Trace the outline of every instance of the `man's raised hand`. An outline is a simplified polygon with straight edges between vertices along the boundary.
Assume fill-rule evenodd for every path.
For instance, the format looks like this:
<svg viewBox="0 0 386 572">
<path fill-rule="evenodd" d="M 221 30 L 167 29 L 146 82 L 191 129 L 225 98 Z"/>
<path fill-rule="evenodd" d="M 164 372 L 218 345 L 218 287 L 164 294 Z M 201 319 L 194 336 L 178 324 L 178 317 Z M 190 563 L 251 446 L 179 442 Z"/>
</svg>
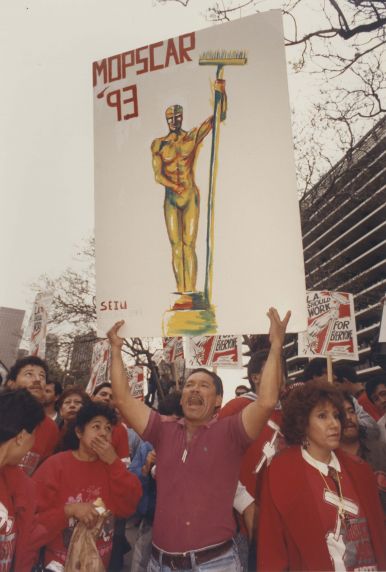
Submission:
<svg viewBox="0 0 386 572">
<path fill-rule="evenodd" d="M 289 310 L 282 321 L 276 308 L 271 307 L 267 313 L 267 315 L 270 320 L 270 325 L 269 336 L 271 347 L 282 348 L 285 336 L 287 325 L 289 321 L 291 314 Z"/>
<path fill-rule="evenodd" d="M 122 347 L 124 340 L 124 338 L 123 338 L 118 335 L 118 331 L 123 324 L 124 324 L 124 320 L 120 320 L 113 325 L 111 329 L 107 332 L 107 336 L 110 342 L 112 348 L 116 348 L 120 350 Z"/>
</svg>

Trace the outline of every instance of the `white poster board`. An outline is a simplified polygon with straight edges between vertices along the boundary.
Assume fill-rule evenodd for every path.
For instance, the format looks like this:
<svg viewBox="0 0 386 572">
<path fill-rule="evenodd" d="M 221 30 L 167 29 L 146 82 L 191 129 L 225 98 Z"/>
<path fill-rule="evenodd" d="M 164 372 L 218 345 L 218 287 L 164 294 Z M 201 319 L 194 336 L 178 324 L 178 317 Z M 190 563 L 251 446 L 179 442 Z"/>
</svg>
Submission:
<svg viewBox="0 0 386 572">
<path fill-rule="evenodd" d="M 307 331 L 298 334 L 298 355 L 302 357 L 330 356 L 350 360 L 358 360 L 358 350 L 353 295 L 349 293 L 326 291 L 307 291 L 308 321 Z"/>
<path fill-rule="evenodd" d="M 94 95 L 95 182 L 97 299 L 98 330 L 102 336 L 118 318 L 126 320 L 121 332 L 124 336 L 164 336 L 220 334 L 267 333 L 266 310 L 273 304 L 283 316 L 287 308 L 293 311 L 288 331 L 297 332 L 306 328 L 305 285 L 299 209 L 297 197 L 281 16 L 280 11 L 271 11 L 142 47 L 129 46 L 126 52 L 93 63 Z M 217 72 L 224 77 L 227 101 L 221 92 L 216 114 L 214 108 L 222 83 L 214 93 L 214 82 Z M 165 115 L 166 109 L 183 122 L 172 131 Z M 208 194 L 215 198 L 208 210 Z M 181 143 L 181 130 L 187 131 Z M 218 66 L 224 57 L 227 65 Z"/>
</svg>

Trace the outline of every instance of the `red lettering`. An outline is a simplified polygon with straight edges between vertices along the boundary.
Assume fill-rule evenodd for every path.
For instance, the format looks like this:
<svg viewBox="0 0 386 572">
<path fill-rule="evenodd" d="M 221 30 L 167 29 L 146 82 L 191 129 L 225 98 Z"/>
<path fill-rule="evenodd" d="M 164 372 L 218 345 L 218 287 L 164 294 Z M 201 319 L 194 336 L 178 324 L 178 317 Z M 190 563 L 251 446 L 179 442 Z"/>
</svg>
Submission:
<svg viewBox="0 0 386 572">
<path fill-rule="evenodd" d="M 121 79 L 122 75 L 121 68 L 121 57 L 118 55 L 108 58 L 108 70 L 109 80 L 110 82 L 115 81 Z M 116 72 L 116 77 L 114 77 L 114 67 Z"/>
<path fill-rule="evenodd" d="M 118 121 L 121 121 L 122 117 L 121 104 L 120 96 L 120 92 L 118 89 L 107 94 L 106 99 L 107 105 L 114 108 L 115 107 L 117 111 L 117 117 Z"/>
<path fill-rule="evenodd" d="M 125 300 L 124 302 L 120 302 L 120 309 L 127 309 L 127 303 Z"/>
<path fill-rule="evenodd" d="M 173 39 L 169 39 L 167 45 L 167 50 L 165 62 L 165 67 L 167 67 L 171 64 L 169 62 L 172 57 L 174 58 L 176 64 L 177 64 L 181 63 L 179 61 L 177 52 Z"/>
<path fill-rule="evenodd" d="M 144 46 L 135 50 L 136 62 L 138 64 L 143 64 L 142 68 L 136 71 L 136 74 L 140 74 L 148 72 L 148 58 L 145 56 L 141 57 L 141 50 L 147 50 L 148 46 Z"/>
<path fill-rule="evenodd" d="M 106 59 L 104 59 L 100 62 L 93 62 L 93 86 L 95 87 L 97 84 L 98 76 L 102 75 L 103 73 L 103 83 L 107 83 L 107 72 Z"/>
<path fill-rule="evenodd" d="M 134 83 L 134 85 L 129 86 L 122 89 L 122 92 L 131 92 L 131 97 L 122 100 L 122 104 L 124 105 L 128 104 L 132 104 L 132 112 L 130 113 L 126 113 L 123 118 L 126 120 L 136 117 L 138 117 L 138 102 L 137 91 L 137 87 Z"/>
<path fill-rule="evenodd" d="M 161 69 L 163 69 L 164 65 L 160 64 L 156 65 L 154 61 L 154 52 L 157 47 L 161 47 L 163 46 L 163 42 L 159 42 L 149 46 L 150 52 L 150 71 L 155 71 Z"/>
<path fill-rule="evenodd" d="M 107 308 L 106 302 L 103 301 L 101 302 L 100 311 L 104 311 L 108 309 Z"/>
<path fill-rule="evenodd" d="M 185 61 L 193 61 L 187 52 L 193 50 L 195 47 L 195 34 L 193 31 L 192 33 L 186 34 L 179 36 L 179 49 L 180 63 L 183 63 Z M 189 45 L 185 46 L 183 41 L 186 40 L 184 39 L 189 40 Z"/>
<path fill-rule="evenodd" d="M 122 119 L 127 120 L 138 116 L 138 106 L 137 87 L 136 84 L 122 88 L 122 90 L 115 90 L 107 94 L 106 101 L 108 106 L 116 109 L 117 116 L 117 120 L 121 121 Z M 131 110 L 123 115 L 124 110 L 123 108 L 131 103 Z M 130 95 L 129 97 L 123 98 L 126 93 Z"/>
<path fill-rule="evenodd" d="M 125 79 L 126 77 L 127 73 L 126 69 L 134 65 L 134 51 L 132 50 L 122 54 L 122 75 Z"/>
</svg>

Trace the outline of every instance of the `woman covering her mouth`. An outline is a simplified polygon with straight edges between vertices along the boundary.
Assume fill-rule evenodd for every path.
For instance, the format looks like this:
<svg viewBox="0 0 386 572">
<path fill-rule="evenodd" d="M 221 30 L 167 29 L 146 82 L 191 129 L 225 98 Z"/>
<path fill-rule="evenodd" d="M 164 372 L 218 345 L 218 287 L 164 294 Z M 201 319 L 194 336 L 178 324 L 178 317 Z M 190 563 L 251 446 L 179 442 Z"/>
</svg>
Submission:
<svg viewBox="0 0 386 572">
<path fill-rule="evenodd" d="M 362 460 L 348 455 L 338 449 L 342 424 L 345 420 L 342 397 L 333 385 L 326 382 L 309 382 L 290 393 L 283 407 L 282 431 L 289 447 L 276 457 L 266 471 L 261 498 L 258 538 L 258 569 L 267 571 L 290 570 L 324 570 L 328 571 L 381 570 L 386 570 L 386 561 L 383 516 L 375 480 L 370 466 Z"/>
</svg>

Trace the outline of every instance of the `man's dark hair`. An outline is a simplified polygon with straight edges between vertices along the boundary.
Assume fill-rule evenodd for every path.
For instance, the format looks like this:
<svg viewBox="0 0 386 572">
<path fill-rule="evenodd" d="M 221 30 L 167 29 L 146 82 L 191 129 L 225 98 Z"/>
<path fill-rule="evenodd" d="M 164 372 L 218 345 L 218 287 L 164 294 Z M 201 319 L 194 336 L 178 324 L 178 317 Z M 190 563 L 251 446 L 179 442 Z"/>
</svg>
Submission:
<svg viewBox="0 0 386 572">
<path fill-rule="evenodd" d="M 235 388 L 235 392 L 237 395 L 238 390 L 240 390 L 244 393 L 245 393 L 249 392 L 249 388 L 245 385 L 239 385 Z"/>
<path fill-rule="evenodd" d="M 336 381 L 339 383 L 343 383 L 345 378 L 350 382 L 355 383 L 359 380 L 355 368 L 349 365 L 339 365 L 333 366 L 333 371 L 337 378 Z"/>
<path fill-rule="evenodd" d="M 60 396 L 57 402 L 57 406 L 58 410 L 61 408 L 65 399 L 71 395 L 78 395 L 82 398 L 83 404 L 83 406 L 87 404 L 90 400 L 89 396 L 81 386 L 73 385 L 74 386 L 69 386 L 65 389 L 64 390 Z"/>
<path fill-rule="evenodd" d="M 112 389 L 112 386 L 110 382 L 103 382 L 95 387 L 93 392 L 92 395 L 93 397 L 97 395 L 100 391 L 102 389 L 106 387 Z"/>
<path fill-rule="evenodd" d="M 342 396 L 340 391 L 332 384 L 328 382 L 318 381 L 310 381 L 290 392 L 283 405 L 282 430 L 284 437 L 289 445 L 298 445 L 302 444 L 306 436 L 306 430 L 308 426 L 310 414 L 314 407 L 320 403 L 329 402 L 336 407 L 339 413 L 339 419 L 343 427 L 345 420 L 345 415 Z"/>
<path fill-rule="evenodd" d="M 252 380 L 252 374 L 259 374 L 261 371 L 265 362 L 266 362 L 269 354 L 269 349 L 266 350 L 260 350 L 252 354 L 249 361 L 247 365 L 247 373 L 250 386 L 253 391 L 255 391 L 255 385 Z"/>
<path fill-rule="evenodd" d="M 44 410 L 42 406 L 32 394 L 27 389 L 23 388 L 14 390 L 6 389 L 0 393 L 0 444 L 4 443 L 19 434 L 23 429 L 31 434 L 38 424 L 44 420 L 45 416 Z"/>
<path fill-rule="evenodd" d="M 223 396 L 223 384 L 221 378 L 215 373 L 206 369 L 207 368 L 197 368 L 193 370 L 190 373 L 188 378 L 192 375 L 200 372 L 208 374 L 212 379 L 214 383 L 216 392 L 216 396 L 217 395 Z"/>
<path fill-rule="evenodd" d="M 55 395 L 56 397 L 60 396 L 63 392 L 63 387 L 61 383 L 57 381 L 51 380 L 47 380 L 46 383 L 46 385 L 54 385 L 54 389 Z"/>
<path fill-rule="evenodd" d="M 78 429 L 83 433 L 86 425 L 94 418 L 98 416 L 104 416 L 112 425 L 116 425 L 117 421 L 117 416 L 114 409 L 108 405 L 100 402 L 94 402 L 89 400 L 78 412 L 74 420 L 70 422 L 65 435 L 64 435 L 60 449 L 62 451 L 70 449 L 75 450 L 79 448 L 79 439 L 76 433 L 76 429 Z"/>
<path fill-rule="evenodd" d="M 371 402 L 372 400 L 372 396 L 378 386 L 382 384 L 386 386 L 386 373 L 384 372 L 376 372 L 369 381 L 366 382 L 365 390 L 367 395 L 370 400 Z"/>
<path fill-rule="evenodd" d="M 15 381 L 21 369 L 29 365 L 40 366 L 45 372 L 47 378 L 48 376 L 48 367 L 46 362 L 39 357 L 30 355 L 32 356 L 27 356 L 23 358 L 16 361 L 14 365 L 12 365 L 8 373 L 7 377 L 7 381 Z"/>
<path fill-rule="evenodd" d="M 166 395 L 159 403 L 158 408 L 158 412 L 162 415 L 168 416 L 175 415 L 179 417 L 183 417 L 183 411 L 180 403 L 181 399 L 181 392 L 176 391 Z"/>
<path fill-rule="evenodd" d="M 355 407 L 353 397 L 349 392 L 345 391 L 341 391 L 341 393 L 343 400 L 349 402 L 354 409 L 355 409 Z"/>
<path fill-rule="evenodd" d="M 305 382 L 312 380 L 314 376 L 321 376 L 326 373 L 327 369 L 327 363 L 325 358 L 313 358 L 308 364 L 305 368 L 303 374 L 303 378 Z"/>
</svg>

